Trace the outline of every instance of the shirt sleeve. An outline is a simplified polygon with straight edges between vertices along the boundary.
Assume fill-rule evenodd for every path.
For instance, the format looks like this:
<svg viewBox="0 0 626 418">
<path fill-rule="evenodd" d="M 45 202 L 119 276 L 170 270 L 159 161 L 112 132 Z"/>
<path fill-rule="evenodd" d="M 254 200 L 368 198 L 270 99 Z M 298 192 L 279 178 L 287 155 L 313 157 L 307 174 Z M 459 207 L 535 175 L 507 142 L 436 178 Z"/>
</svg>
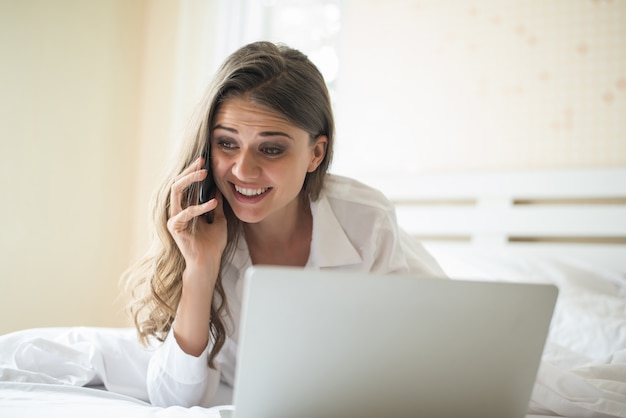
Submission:
<svg viewBox="0 0 626 418">
<path fill-rule="evenodd" d="M 165 407 L 177 405 L 186 407 L 197 406 L 209 406 L 217 390 L 220 380 L 219 364 L 217 370 L 208 367 L 208 355 L 211 345 L 209 343 L 201 355 L 197 357 L 188 354 L 183 351 L 176 340 L 174 334 L 171 330 L 163 344 L 153 354 L 148 366 L 147 379 L 147 388 L 150 401 L 152 405 Z"/>
<path fill-rule="evenodd" d="M 424 247 L 418 240 L 412 237 L 405 231 L 400 228 L 399 231 L 399 239 L 403 254 L 405 254 L 406 261 L 409 272 L 426 276 L 432 278 L 447 278 L 447 276 L 436 260 Z"/>
<path fill-rule="evenodd" d="M 392 211 L 380 219 L 376 228 L 373 260 L 372 271 L 377 271 L 385 273 L 407 273 L 432 278 L 445 278 L 446 275 L 432 255 L 426 251 L 422 244 L 412 237 L 398 225 L 395 217 L 395 213 Z"/>
</svg>

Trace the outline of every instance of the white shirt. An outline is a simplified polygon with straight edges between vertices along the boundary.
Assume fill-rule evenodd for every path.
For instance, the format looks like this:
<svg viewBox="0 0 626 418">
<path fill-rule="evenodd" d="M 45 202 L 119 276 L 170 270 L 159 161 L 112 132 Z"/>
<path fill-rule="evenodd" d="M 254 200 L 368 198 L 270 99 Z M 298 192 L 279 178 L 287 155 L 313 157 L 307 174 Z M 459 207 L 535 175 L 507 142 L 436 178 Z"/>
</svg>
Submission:
<svg viewBox="0 0 626 418">
<path fill-rule="evenodd" d="M 350 179 L 328 174 L 319 200 L 311 202 L 313 226 L 309 258 L 305 269 L 341 269 L 382 273 L 408 273 L 433 277 L 446 277 L 438 264 L 418 242 L 398 227 L 393 206 L 381 192 Z M 217 370 L 209 368 L 207 360 L 211 345 L 197 358 L 182 351 L 171 331 L 162 346 L 155 351 L 148 368 L 147 387 L 150 400 L 153 405 L 164 406 L 178 405 L 187 406 L 209 406 L 221 380 L 233 387 L 238 337 L 238 327 L 241 308 L 243 277 L 246 269 L 252 265 L 245 239 L 241 238 L 230 265 L 223 270 L 222 280 L 232 320 L 226 320 L 228 334 L 225 344 L 216 358 Z"/>
</svg>

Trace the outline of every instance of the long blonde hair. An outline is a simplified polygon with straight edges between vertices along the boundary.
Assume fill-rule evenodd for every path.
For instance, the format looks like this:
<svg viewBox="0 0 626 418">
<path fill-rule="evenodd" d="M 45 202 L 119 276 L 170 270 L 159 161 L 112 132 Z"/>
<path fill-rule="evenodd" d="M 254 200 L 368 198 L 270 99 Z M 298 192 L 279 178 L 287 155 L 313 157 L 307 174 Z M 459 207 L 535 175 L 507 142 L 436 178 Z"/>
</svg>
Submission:
<svg viewBox="0 0 626 418">
<path fill-rule="evenodd" d="M 324 134 L 328 139 L 324 159 L 315 172 L 307 173 L 300 196 L 305 200 L 317 200 L 323 186 L 324 178 L 332 159 L 334 121 L 328 92 L 322 75 L 303 53 L 291 48 L 266 42 L 257 42 L 245 46 L 230 55 L 219 69 L 194 115 L 175 164 L 166 176 L 153 201 L 152 208 L 152 219 L 156 233 L 151 247 L 146 255 L 124 273 L 123 277 L 132 297 L 129 309 L 141 341 L 145 344 L 151 336 L 163 342 L 171 328 L 182 293 L 182 275 L 185 268 L 185 261 L 167 227 L 171 187 L 174 180 L 180 173 L 201 155 L 209 156 L 211 129 L 216 112 L 222 102 L 231 98 L 244 97 L 281 115 L 290 122 L 309 133 L 312 142 Z M 224 199 L 223 205 L 228 227 L 228 241 L 222 258 L 211 309 L 210 336 L 213 343 L 208 360 L 210 366 L 214 368 L 214 360 L 224 343 L 226 336 L 224 316 L 229 311 L 221 279 L 225 266 L 229 263 L 241 233 L 241 224 Z M 198 203 L 197 185 L 193 184 L 188 192 L 188 205 Z"/>
</svg>

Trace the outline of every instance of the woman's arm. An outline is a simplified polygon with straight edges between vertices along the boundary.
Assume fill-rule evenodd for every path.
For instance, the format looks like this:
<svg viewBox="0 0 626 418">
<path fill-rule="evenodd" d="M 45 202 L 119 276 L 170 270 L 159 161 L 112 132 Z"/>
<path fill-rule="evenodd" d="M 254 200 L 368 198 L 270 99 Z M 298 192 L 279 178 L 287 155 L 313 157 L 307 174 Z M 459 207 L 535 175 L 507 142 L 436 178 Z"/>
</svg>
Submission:
<svg viewBox="0 0 626 418">
<path fill-rule="evenodd" d="M 174 336 L 179 346 L 185 353 L 197 357 L 201 355 L 208 345 L 211 308 L 215 284 L 220 268 L 215 268 L 208 274 L 211 278 L 207 279 L 204 271 L 197 271 L 187 268 L 183 274 L 183 287 L 181 297 L 176 315 L 176 320 L 173 327 Z M 215 266 L 219 266 L 219 260 L 215 260 Z"/>
<path fill-rule="evenodd" d="M 221 257 L 226 245 L 227 235 L 226 220 L 223 213 L 220 193 L 216 193 L 216 198 L 202 204 L 188 205 L 188 190 L 191 185 L 204 180 L 209 173 L 203 168 L 204 158 L 199 158 L 180 174 L 171 185 L 169 212 L 167 227 L 185 261 L 185 268 L 182 274 L 182 289 L 174 322 L 165 342 L 154 354 L 149 365 L 147 382 L 148 392 L 151 403 L 162 406 L 177 405 L 189 406 L 206 404 L 212 397 L 219 383 L 220 372 L 208 366 L 209 339 L 212 303 L 216 283 L 220 271 Z M 214 220 L 209 225 L 201 215 L 215 209 Z"/>
<path fill-rule="evenodd" d="M 187 191 L 192 184 L 203 181 L 209 173 L 203 167 L 205 159 L 199 158 L 180 174 L 172 185 L 170 196 L 170 211 L 167 226 L 185 260 L 185 269 L 182 276 L 182 290 L 173 331 L 177 341 L 183 351 L 194 356 L 199 356 L 208 345 L 211 308 L 215 286 L 220 270 L 221 257 L 226 245 L 227 235 L 226 220 L 222 210 L 220 193 L 216 193 L 216 197 L 203 204 L 184 207 Z M 215 209 L 214 221 L 209 225 L 200 215 Z"/>
<path fill-rule="evenodd" d="M 184 352 L 178 344 L 173 333 L 170 333 L 163 344 L 155 351 L 149 363 L 147 375 L 147 390 L 150 403 L 155 406 L 167 407 L 175 405 L 186 407 L 199 406 L 209 407 L 219 385 L 221 374 L 220 367 L 213 369 L 208 366 L 208 353 L 210 349 L 210 343 L 199 356 L 193 356 Z"/>
</svg>

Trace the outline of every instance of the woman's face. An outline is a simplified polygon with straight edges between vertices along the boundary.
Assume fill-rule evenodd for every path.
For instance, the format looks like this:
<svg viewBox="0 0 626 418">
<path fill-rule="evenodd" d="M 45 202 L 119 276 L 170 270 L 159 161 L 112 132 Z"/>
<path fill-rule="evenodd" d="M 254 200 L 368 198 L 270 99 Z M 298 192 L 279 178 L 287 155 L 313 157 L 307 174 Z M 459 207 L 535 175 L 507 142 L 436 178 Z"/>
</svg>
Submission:
<svg viewBox="0 0 626 418">
<path fill-rule="evenodd" d="M 286 214 L 285 210 L 290 207 L 297 207 L 299 194 L 302 188 L 306 173 L 315 171 L 323 159 L 325 153 L 327 138 L 321 135 L 313 144 L 308 133 L 285 120 L 282 116 L 243 98 L 232 98 L 223 102 L 217 112 L 212 129 L 211 152 L 213 174 L 217 185 L 239 219 L 247 223 L 258 223 L 271 216 L 279 218 Z"/>
</svg>

